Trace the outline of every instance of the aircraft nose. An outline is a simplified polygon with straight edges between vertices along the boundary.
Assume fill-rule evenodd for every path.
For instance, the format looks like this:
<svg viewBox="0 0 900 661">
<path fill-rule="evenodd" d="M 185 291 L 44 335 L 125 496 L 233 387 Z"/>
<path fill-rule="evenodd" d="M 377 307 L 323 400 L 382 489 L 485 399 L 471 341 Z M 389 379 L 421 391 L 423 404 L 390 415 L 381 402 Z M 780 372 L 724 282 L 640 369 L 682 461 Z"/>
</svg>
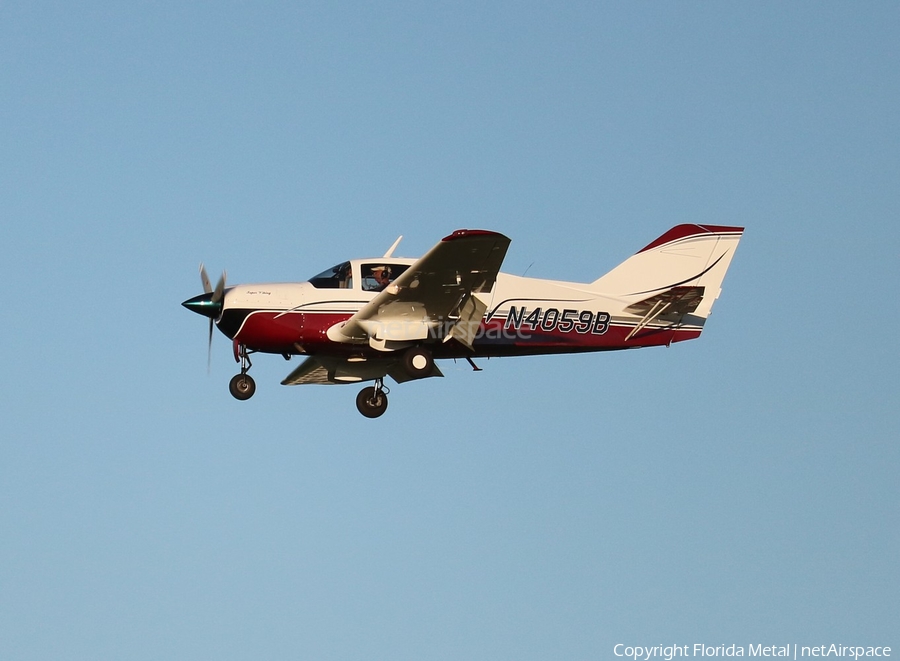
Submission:
<svg viewBox="0 0 900 661">
<path fill-rule="evenodd" d="M 196 313 L 207 317 L 211 319 L 217 318 L 220 314 L 222 310 L 222 300 L 214 301 L 212 300 L 215 294 L 214 292 L 209 292 L 194 297 L 183 302 L 182 305 L 186 308 Z"/>
</svg>

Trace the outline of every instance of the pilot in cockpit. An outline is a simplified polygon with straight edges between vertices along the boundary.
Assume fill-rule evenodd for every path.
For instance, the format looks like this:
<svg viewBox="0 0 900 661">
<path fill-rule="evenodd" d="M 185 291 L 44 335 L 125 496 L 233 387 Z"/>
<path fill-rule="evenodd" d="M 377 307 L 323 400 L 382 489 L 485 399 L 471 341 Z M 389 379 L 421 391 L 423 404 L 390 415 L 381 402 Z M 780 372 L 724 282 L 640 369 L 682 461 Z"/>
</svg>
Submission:
<svg viewBox="0 0 900 661">
<path fill-rule="evenodd" d="M 392 279 L 391 276 L 391 270 L 389 266 L 378 265 L 372 268 L 372 274 L 374 281 L 373 285 L 368 289 L 371 291 L 382 291 L 389 285 Z"/>
</svg>

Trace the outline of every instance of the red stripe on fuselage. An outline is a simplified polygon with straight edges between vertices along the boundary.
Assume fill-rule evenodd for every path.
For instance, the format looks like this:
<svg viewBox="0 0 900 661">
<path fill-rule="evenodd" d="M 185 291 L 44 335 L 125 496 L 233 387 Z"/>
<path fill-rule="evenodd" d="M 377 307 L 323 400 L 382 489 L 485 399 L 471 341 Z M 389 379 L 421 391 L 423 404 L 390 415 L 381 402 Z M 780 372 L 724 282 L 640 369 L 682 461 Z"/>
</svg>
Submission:
<svg viewBox="0 0 900 661">
<path fill-rule="evenodd" d="M 350 318 L 350 313 L 325 313 L 262 311 L 256 311 L 247 316 L 233 339 L 254 350 L 271 353 L 298 353 L 294 345 L 300 344 L 308 354 L 318 350 L 346 346 L 329 341 L 326 335 L 328 328 Z M 347 345 L 347 349 L 354 348 Z"/>
<path fill-rule="evenodd" d="M 475 342 L 476 352 L 489 356 L 493 349 L 509 354 L 508 348 L 513 347 L 520 353 L 551 353 L 558 352 L 615 350 L 651 346 L 662 346 L 699 337 L 701 330 L 696 328 L 650 327 L 644 328 L 626 341 L 634 326 L 611 324 L 603 334 L 595 334 L 590 332 L 580 333 L 574 330 L 562 332 L 557 329 L 545 332 L 539 328 L 531 330 L 527 325 L 518 329 L 505 328 L 506 319 L 493 319 L 486 324 L 482 324 Z"/>
<path fill-rule="evenodd" d="M 467 356 L 489 356 L 543 354 L 600 351 L 666 345 L 699 337 L 701 330 L 696 328 L 645 328 L 626 341 L 633 327 L 612 323 L 604 334 L 569 332 L 534 330 L 526 327 L 515 330 L 505 328 L 506 318 L 495 318 L 481 325 L 474 343 L 475 354 L 458 343 L 436 341 L 430 346 L 436 358 L 463 358 Z M 249 314 L 233 338 L 253 350 L 267 353 L 296 354 L 300 345 L 304 353 L 370 353 L 374 355 L 384 355 L 364 345 L 331 342 L 326 333 L 330 327 L 348 319 L 350 313 L 329 313 L 257 311 Z"/>
</svg>

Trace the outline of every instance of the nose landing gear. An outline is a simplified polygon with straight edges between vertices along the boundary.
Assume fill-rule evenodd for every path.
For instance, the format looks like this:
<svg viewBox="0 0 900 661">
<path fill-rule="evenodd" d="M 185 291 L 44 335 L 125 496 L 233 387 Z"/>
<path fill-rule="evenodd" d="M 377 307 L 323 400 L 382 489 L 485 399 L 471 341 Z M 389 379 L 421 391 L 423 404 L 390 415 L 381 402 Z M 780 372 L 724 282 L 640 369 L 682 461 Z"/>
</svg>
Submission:
<svg viewBox="0 0 900 661">
<path fill-rule="evenodd" d="M 356 401 L 357 408 L 362 415 L 369 418 L 376 418 L 382 415 L 386 411 L 388 404 L 387 396 L 389 389 L 384 386 L 382 378 L 377 378 L 374 385 L 361 390 L 357 396 Z"/>
<path fill-rule="evenodd" d="M 249 352 L 246 346 L 235 342 L 234 348 L 236 361 L 240 363 L 240 373 L 232 378 L 229 384 L 229 390 L 233 397 L 241 401 L 246 400 L 253 396 L 256 390 L 256 384 L 252 377 L 247 373 L 252 364 L 249 358 Z"/>
</svg>

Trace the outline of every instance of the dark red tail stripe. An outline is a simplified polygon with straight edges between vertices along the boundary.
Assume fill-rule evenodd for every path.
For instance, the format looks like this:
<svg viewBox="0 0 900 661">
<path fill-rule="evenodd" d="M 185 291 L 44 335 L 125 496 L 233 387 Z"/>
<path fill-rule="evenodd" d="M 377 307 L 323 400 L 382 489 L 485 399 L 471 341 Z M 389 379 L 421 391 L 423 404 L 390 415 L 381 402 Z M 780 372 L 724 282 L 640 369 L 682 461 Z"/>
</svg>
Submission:
<svg viewBox="0 0 900 661">
<path fill-rule="evenodd" d="M 684 224 L 674 227 L 652 242 L 640 250 L 639 253 L 656 248 L 662 245 L 688 237 L 706 234 L 731 234 L 743 232 L 743 227 L 688 224 Z"/>
</svg>

